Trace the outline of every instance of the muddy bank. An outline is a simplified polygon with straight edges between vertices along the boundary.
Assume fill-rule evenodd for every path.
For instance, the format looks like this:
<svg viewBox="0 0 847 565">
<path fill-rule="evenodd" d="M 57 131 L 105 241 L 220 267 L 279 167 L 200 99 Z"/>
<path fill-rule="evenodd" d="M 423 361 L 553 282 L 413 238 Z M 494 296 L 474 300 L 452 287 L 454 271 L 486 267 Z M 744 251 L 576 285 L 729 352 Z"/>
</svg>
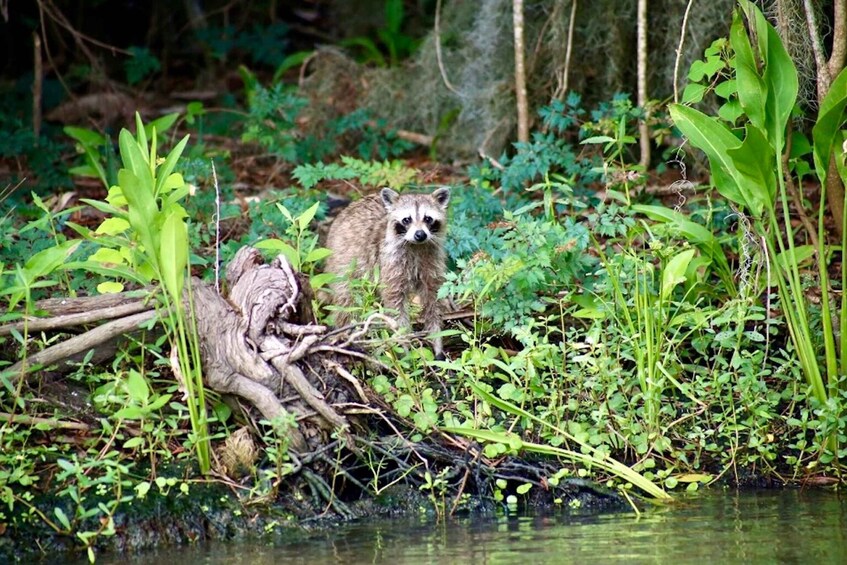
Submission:
<svg viewBox="0 0 847 565">
<path fill-rule="evenodd" d="M 113 516 L 114 534 L 106 535 L 104 520 L 95 518 L 79 521 L 77 532 L 102 532 L 93 539 L 92 548 L 96 556 L 130 554 L 154 549 L 208 541 L 235 541 L 256 540 L 280 544 L 312 531 L 331 528 L 355 520 L 421 516 L 433 521 L 441 520 L 453 502 L 449 496 L 430 496 L 410 484 L 400 484 L 387 488 L 376 496 L 362 496 L 357 500 L 340 501 L 348 512 L 343 517 L 306 491 L 294 487 L 271 502 L 262 503 L 239 497 L 236 490 L 222 482 L 186 482 L 189 486 L 185 493 L 177 483 L 163 490 L 152 489 L 143 499 L 133 498 L 121 504 Z M 74 509 L 57 496 L 44 495 L 32 501 L 29 510 L 17 504 L 13 513 L 7 514 L 5 531 L 0 536 L 0 562 L 9 563 L 50 562 L 84 560 L 87 554 L 79 538 L 54 531 L 37 513 L 55 521 L 55 508 L 59 506 L 66 515 L 73 516 Z M 492 516 L 499 512 L 554 512 L 578 508 L 581 514 L 628 510 L 629 504 L 615 493 L 586 481 L 573 479 L 545 492 L 540 491 L 521 498 L 518 504 L 497 503 L 491 497 L 465 493 L 457 503 L 453 515 Z M 91 502 L 110 504 L 107 496 Z"/>
</svg>

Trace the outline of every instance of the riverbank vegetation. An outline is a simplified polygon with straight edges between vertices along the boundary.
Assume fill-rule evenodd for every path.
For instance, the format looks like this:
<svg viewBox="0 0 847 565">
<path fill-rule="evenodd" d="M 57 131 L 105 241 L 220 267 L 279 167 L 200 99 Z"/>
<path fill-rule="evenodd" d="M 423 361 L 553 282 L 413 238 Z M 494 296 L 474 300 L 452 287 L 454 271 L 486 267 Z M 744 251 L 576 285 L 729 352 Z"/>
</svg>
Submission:
<svg viewBox="0 0 847 565">
<path fill-rule="evenodd" d="M 511 510 L 531 504 L 571 507 L 604 500 L 630 503 L 635 511 L 707 485 L 839 485 L 847 431 L 847 277 L 841 258 L 847 239 L 844 210 L 847 19 L 843 0 L 815 11 L 805 3 L 734 4 L 731 21 L 697 6 L 643 14 L 646 1 L 581 6 L 576 0 L 486 1 L 472 14 L 463 3 L 380 1 L 375 19 L 351 15 L 344 3 L 316 2 L 279 14 L 269 1 L 270 24 L 248 26 L 258 7 L 235 4 L 216 11 L 179 14 L 190 49 L 160 30 L 172 15 L 144 13 L 156 25 L 145 46 L 120 45 L 120 64 L 98 52 L 111 35 L 104 29 L 79 30 L 64 3 L 42 0 L 3 17 L 8 39 L 32 48 L 5 68 L 0 116 L 0 301 L 0 540 L 13 558 L 22 537 L 36 535 L 43 550 L 84 549 L 91 559 L 114 538 L 124 539 L 134 516 L 229 491 L 227 513 L 261 514 L 264 530 L 326 514 L 350 519 L 364 501 L 391 501 L 398 489 L 413 489 L 437 519 L 474 508 Z M 447 279 L 443 287 L 445 360 L 434 359 L 425 334 L 404 332 L 380 305 L 373 281 L 356 281 L 355 324 L 337 329 L 322 294 L 329 282 L 322 239 L 339 206 L 384 186 L 420 191 L 441 185 L 451 186 Z M 582 61 L 571 60 L 571 51 L 600 36 L 614 43 L 602 72 L 586 68 L 602 54 L 587 47 Z M 641 22 L 633 51 L 622 26 L 632 15 Z M 109 11 L 108 2 L 79 8 L 83 12 Z M 631 62 L 637 76 L 613 74 Z M 602 30 L 591 13 L 609 16 Z M 201 527 L 182 541 L 209 533 Z"/>
</svg>

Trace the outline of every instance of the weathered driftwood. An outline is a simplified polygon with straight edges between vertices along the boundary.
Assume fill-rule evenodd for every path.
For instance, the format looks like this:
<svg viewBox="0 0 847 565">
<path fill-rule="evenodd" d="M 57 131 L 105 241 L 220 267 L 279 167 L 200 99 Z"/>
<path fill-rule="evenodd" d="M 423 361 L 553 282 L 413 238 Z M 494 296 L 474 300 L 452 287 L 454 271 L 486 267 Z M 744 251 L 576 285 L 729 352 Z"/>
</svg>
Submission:
<svg viewBox="0 0 847 565">
<path fill-rule="evenodd" d="M 271 420 L 285 413 L 292 413 L 301 425 L 289 435 L 294 451 L 304 452 L 326 442 L 331 432 L 347 432 L 350 422 L 332 405 L 345 405 L 352 401 L 364 402 L 368 399 L 363 387 L 337 362 L 338 354 L 347 353 L 352 340 L 343 334 L 328 334 L 325 327 L 314 324 L 311 318 L 309 287 L 305 277 L 295 272 L 283 256 L 266 265 L 257 250 L 248 247 L 240 250 L 227 269 L 228 298 L 203 281 L 193 278 L 185 294 L 186 311 L 193 312 L 200 344 L 205 385 L 218 392 L 239 396 L 256 408 L 263 418 Z M 39 331 L 58 330 L 104 322 L 87 331 L 29 356 L 25 367 L 19 363 L 10 368 L 15 381 L 27 373 L 27 367 L 56 365 L 73 356 L 101 346 L 120 335 L 130 334 L 150 325 L 157 313 L 141 296 L 125 294 L 46 301 L 38 304 L 38 312 L 48 312 L 52 317 L 27 319 L 27 328 Z M 0 327 L 0 334 L 20 329 L 21 321 Z"/>
<path fill-rule="evenodd" d="M 109 341 L 118 336 L 136 331 L 141 326 L 147 323 L 156 316 L 155 310 L 149 310 L 112 321 L 28 356 L 26 360 L 17 363 L 10 367 L 11 379 L 13 383 L 26 373 L 28 367 L 38 366 L 49 366 L 92 349 Z"/>
</svg>

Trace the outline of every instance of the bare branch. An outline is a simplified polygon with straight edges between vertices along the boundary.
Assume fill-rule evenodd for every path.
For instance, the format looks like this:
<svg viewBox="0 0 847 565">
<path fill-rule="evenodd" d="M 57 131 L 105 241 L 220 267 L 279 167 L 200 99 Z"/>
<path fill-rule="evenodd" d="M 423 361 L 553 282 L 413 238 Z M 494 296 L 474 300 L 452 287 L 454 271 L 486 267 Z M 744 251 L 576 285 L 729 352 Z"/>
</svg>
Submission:
<svg viewBox="0 0 847 565">
<path fill-rule="evenodd" d="M 514 49 L 515 59 L 515 84 L 517 107 L 517 118 L 518 142 L 529 142 L 529 118 L 526 83 L 525 64 L 525 56 L 523 0 L 513 0 Z"/>
<path fill-rule="evenodd" d="M 695 0 L 689 0 L 685 10 L 681 26 L 679 43 L 676 52 L 673 77 L 674 97 L 674 102 L 679 103 L 678 80 L 679 68 L 685 39 L 687 31 L 688 20 L 691 8 Z"/>
</svg>

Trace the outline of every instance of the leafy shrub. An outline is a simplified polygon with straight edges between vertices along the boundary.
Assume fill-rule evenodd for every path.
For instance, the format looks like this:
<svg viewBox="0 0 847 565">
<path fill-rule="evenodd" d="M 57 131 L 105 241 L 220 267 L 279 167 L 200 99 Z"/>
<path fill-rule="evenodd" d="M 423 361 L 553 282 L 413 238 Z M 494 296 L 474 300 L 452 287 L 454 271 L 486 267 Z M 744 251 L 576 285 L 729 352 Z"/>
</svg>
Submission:
<svg viewBox="0 0 847 565">
<path fill-rule="evenodd" d="M 249 30 L 236 30 L 235 26 L 211 27 L 196 30 L 198 40 L 204 44 L 214 58 L 224 62 L 234 52 L 246 54 L 254 64 L 276 67 L 284 60 L 288 43 L 287 37 L 289 29 L 285 23 L 279 21 L 264 26 L 256 24 Z"/>
<path fill-rule="evenodd" d="M 297 140 L 296 120 L 298 115 L 308 104 L 307 100 L 296 95 L 293 90 L 280 83 L 267 88 L 259 86 L 248 97 L 248 115 L 245 121 L 242 137 L 243 141 L 255 141 L 284 161 L 295 162 L 299 160 Z"/>
<path fill-rule="evenodd" d="M 411 183 L 417 175 L 417 171 L 399 161 L 369 162 L 349 157 L 343 156 L 340 163 L 334 163 L 326 164 L 322 163 L 302 165 L 295 168 L 293 175 L 305 189 L 312 189 L 320 182 L 326 180 L 356 180 L 361 184 L 374 187 L 384 186 L 401 187 Z"/>
<path fill-rule="evenodd" d="M 248 90 L 248 114 L 242 139 L 246 141 L 257 141 L 274 155 L 282 160 L 294 163 L 309 163 L 324 160 L 348 148 L 354 148 L 362 159 L 385 159 L 403 154 L 412 148 L 412 144 L 399 138 L 396 132 L 387 127 L 385 121 L 372 119 L 364 109 L 356 110 L 348 114 L 332 118 L 320 124 L 320 134 L 314 126 L 306 133 L 300 132 L 297 119 L 308 106 L 308 100 L 297 95 L 295 90 L 280 83 L 266 88 L 261 86 L 249 72 L 241 70 L 250 86 Z"/>
<path fill-rule="evenodd" d="M 578 95 L 572 94 L 564 101 L 554 101 L 548 106 L 543 107 L 538 111 L 543 123 L 543 130 L 534 132 L 530 141 L 514 143 L 515 154 L 511 156 L 504 155 L 498 160 L 503 169 L 488 169 L 485 180 L 500 183 L 506 192 L 519 191 L 529 184 L 556 173 L 572 181 L 575 185 L 583 188 L 600 177 L 595 169 L 599 163 L 595 158 L 581 156 L 575 151 L 571 142 L 583 120 L 585 112 L 581 106 L 581 101 Z"/>
<path fill-rule="evenodd" d="M 469 259 L 459 259 L 455 262 L 460 272 L 448 273 L 441 295 L 454 294 L 464 298 L 473 298 L 477 311 L 497 327 L 516 334 L 519 328 L 531 325 L 531 318 L 545 310 L 549 304 L 547 299 L 583 275 L 593 261 L 585 253 L 589 244 L 589 233 L 586 227 L 569 218 L 560 223 L 537 219 L 529 215 L 516 215 L 506 211 L 503 222 L 493 228 L 486 244 L 487 251 L 481 251 Z"/>
<path fill-rule="evenodd" d="M 30 174 L 24 173 L 30 186 L 38 190 L 68 188 L 73 185 L 65 168 L 56 165 L 62 161 L 62 155 L 68 148 L 68 144 L 52 135 L 52 130 L 48 127 L 37 139 L 33 132 L 31 123 L 27 123 L 21 118 L 11 113 L 0 112 L 0 158 L 11 158 L 23 163 Z M 0 186 L 0 191 L 12 186 L 22 179 L 13 177 L 7 179 Z M 5 103 L 5 97 L 0 97 L 0 104 Z"/>
</svg>

